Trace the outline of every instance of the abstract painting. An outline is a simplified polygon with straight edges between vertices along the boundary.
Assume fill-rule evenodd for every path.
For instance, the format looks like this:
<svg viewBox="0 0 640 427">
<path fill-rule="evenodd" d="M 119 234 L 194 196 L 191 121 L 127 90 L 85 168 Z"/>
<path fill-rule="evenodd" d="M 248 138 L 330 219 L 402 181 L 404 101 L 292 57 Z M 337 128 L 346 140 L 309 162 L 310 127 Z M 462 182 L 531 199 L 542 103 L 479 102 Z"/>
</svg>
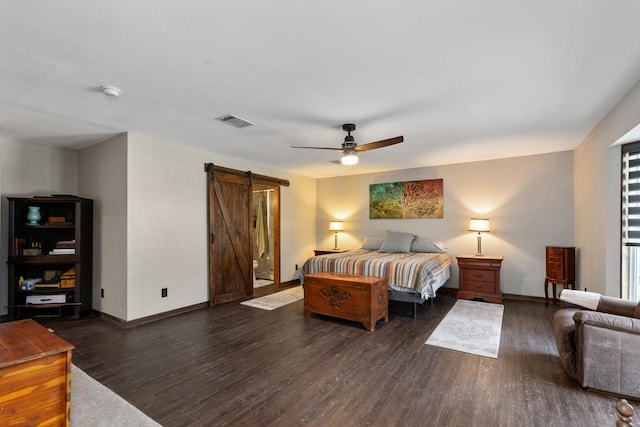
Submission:
<svg viewBox="0 0 640 427">
<path fill-rule="evenodd" d="M 443 179 L 428 180 L 375 184 L 370 184 L 370 219 L 408 219 L 431 218 L 443 218 Z"/>
</svg>

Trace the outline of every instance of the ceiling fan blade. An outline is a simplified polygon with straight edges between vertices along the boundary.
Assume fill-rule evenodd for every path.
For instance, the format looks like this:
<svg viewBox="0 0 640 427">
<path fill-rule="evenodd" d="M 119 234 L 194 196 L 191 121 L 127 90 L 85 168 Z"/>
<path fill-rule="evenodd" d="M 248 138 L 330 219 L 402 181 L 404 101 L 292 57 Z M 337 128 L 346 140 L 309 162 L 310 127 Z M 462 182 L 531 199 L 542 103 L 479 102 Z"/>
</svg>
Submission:
<svg viewBox="0 0 640 427">
<path fill-rule="evenodd" d="M 291 146 L 291 148 L 295 148 L 312 149 L 334 150 L 342 151 L 343 150 L 342 148 L 328 147 L 321 147 L 303 146 Z"/>
<path fill-rule="evenodd" d="M 388 146 L 403 142 L 403 136 L 396 137 L 383 140 L 373 142 L 361 145 L 357 145 L 355 148 L 355 151 L 367 151 Z"/>
</svg>

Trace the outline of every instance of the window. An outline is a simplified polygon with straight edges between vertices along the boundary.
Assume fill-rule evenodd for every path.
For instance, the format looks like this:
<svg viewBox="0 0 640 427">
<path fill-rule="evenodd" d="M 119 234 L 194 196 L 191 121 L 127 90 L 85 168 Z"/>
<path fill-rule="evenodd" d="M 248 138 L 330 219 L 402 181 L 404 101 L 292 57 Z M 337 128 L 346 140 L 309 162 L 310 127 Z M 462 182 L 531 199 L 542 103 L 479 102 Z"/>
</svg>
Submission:
<svg viewBox="0 0 640 427">
<path fill-rule="evenodd" d="M 622 276 L 621 280 L 622 286 L 622 297 L 628 299 L 636 301 L 640 300 L 640 141 L 622 146 L 622 246 Z"/>
</svg>

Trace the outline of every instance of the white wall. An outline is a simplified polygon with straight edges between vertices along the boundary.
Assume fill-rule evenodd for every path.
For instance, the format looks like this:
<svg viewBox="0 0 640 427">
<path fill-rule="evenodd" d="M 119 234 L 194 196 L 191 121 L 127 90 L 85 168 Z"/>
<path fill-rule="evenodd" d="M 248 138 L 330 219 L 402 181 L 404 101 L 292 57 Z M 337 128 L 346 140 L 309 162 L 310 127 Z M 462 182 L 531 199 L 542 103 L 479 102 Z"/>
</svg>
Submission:
<svg viewBox="0 0 640 427">
<path fill-rule="evenodd" d="M 207 182 L 203 164 L 209 163 L 289 180 L 292 185 L 281 189 L 281 281 L 294 279 L 295 264 L 301 264 L 311 253 L 315 236 L 315 180 L 273 169 L 234 158 L 226 157 L 137 134 L 128 134 L 127 195 L 127 317 L 128 321 L 203 302 L 208 300 L 208 283 Z M 168 297 L 161 299 L 161 290 L 168 287 Z"/>
<path fill-rule="evenodd" d="M 180 145 L 135 134 L 129 134 L 77 151 L 0 140 L 0 156 L 2 192 L 2 262 L 0 266 L 0 314 L 6 314 L 7 298 L 6 237 L 6 197 L 22 195 L 74 194 L 94 200 L 94 308 L 123 320 L 129 321 L 202 302 L 208 301 L 207 266 L 206 177 L 204 162 L 290 180 L 291 186 L 281 188 L 281 281 L 295 279 L 295 265 L 301 265 L 312 253 L 315 240 L 315 179 L 289 173 L 239 159 L 187 148 Z M 163 286 L 169 288 L 169 297 L 161 298 L 160 290 Z M 105 289 L 105 299 L 99 297 L 100 287 Z"/>
<path fill-rule="evenodd" d="M 127 135 L 123 134 L 110 140 L 84 149 L 79 152 L 78 189 L 85 197 L 93 199 L 94 203 L 93 288 L 92 308 L 122 319 L 127 317 L 127 183 Z M 104 289 L 104 298 L 101 297 L 100 289 Z"/>
<path fill-rule="evenodd" d="M 620 246 L 621 238 L 620 215 L 621 173 L 620 147 L 611 145 L 640 122 L 640 81 L 625 96 L 611 111 L 575 151 L 575 228 L 576 244 L 583 248 L 582 262 L 579 267 L 582 280 L 589 290 L 613 296 L 620 296 Z"/>
<path fill-rule="evenodd" d="M 369 236 L 384 236 L 386 230 L 413 232 L 418 235 L 446 241 L 451 257 L 462 254 L 474 254 L 476 250 L 476 234 L 467 230 L 469 218 L 475 216 L 489 217 L 491 221 L 491 232 L 483 234 L 483 254 L 504 256 L 501 279 L 503 293 L 532 296 L 544 296 L 545 245 L 573 245 L 573 151 L 557 153 L 396 171 L 392 172 L 323 179 L 318 180 L 317 217 L 317 231 L 316 238 L 318 247 L 333 247 L 333 233 L 328 231 L 328 222 L 333 219 L 343 219 L 345 231 L 340 233 L 340 248 L 358 248 L 363 238 Z M 444 219 L 379 220 L 369 219 L 369 184 L 418 180 L 439 178 L 444 179 Z M 446 286 L 458 288 L 458 273 L 454 258 L 451 278 Z"/>
<path fill-rule="evenodd" d="M 58 194 L 78 194 L 77 183 L 77 153 L 71 150 L 41 146 L 10 141 L 0 138 L 1 198 L 1 212 L 0 216 L 1 228 L 0 238 L 2 254 L 2 262 L 0 262 L 0 314 L 7 314 L 8 295 L 7 280 L 7 268 L 6 264 L 8 251 L 6 239 L 7 233 L 7 212 L 8 204 L 6 198 L 10 196 L 26 196 Z"/>
</svg>

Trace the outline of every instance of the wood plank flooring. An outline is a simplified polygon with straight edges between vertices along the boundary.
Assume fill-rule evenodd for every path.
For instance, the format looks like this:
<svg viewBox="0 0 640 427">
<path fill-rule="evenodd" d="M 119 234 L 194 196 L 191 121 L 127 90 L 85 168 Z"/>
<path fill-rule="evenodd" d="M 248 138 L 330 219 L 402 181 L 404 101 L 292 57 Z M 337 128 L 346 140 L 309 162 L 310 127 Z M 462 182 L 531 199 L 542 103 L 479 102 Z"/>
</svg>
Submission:
<svg viewBox="0 0 640 427">
<path fill-rule="evenodd" d="M 426 306 L 419 311 L 417 320 L 410 317 L 410 306 L 392 303 L 389 323 L 379 322 L 375 332 L 366 331 L 361 324 L 318 316 L 304 317 L 302 300 L 270 312 L 234 302 L 193 312 L 126 330 L 95 317 L 71 322 L 44 322 L 76 347 L 72 362 L 164 426 L 564 426 L 598 426 L 615 425 L 615 398 L 583 390 L 564 374 L 556 351 L 551 322 L 556 307 L 530 302 L 506 300 L 499 359 L 491 359 L 425 345 L 425 341 L 455 301 L 454 295 L 441 294 L 433 306 Z"/>
</svg>

